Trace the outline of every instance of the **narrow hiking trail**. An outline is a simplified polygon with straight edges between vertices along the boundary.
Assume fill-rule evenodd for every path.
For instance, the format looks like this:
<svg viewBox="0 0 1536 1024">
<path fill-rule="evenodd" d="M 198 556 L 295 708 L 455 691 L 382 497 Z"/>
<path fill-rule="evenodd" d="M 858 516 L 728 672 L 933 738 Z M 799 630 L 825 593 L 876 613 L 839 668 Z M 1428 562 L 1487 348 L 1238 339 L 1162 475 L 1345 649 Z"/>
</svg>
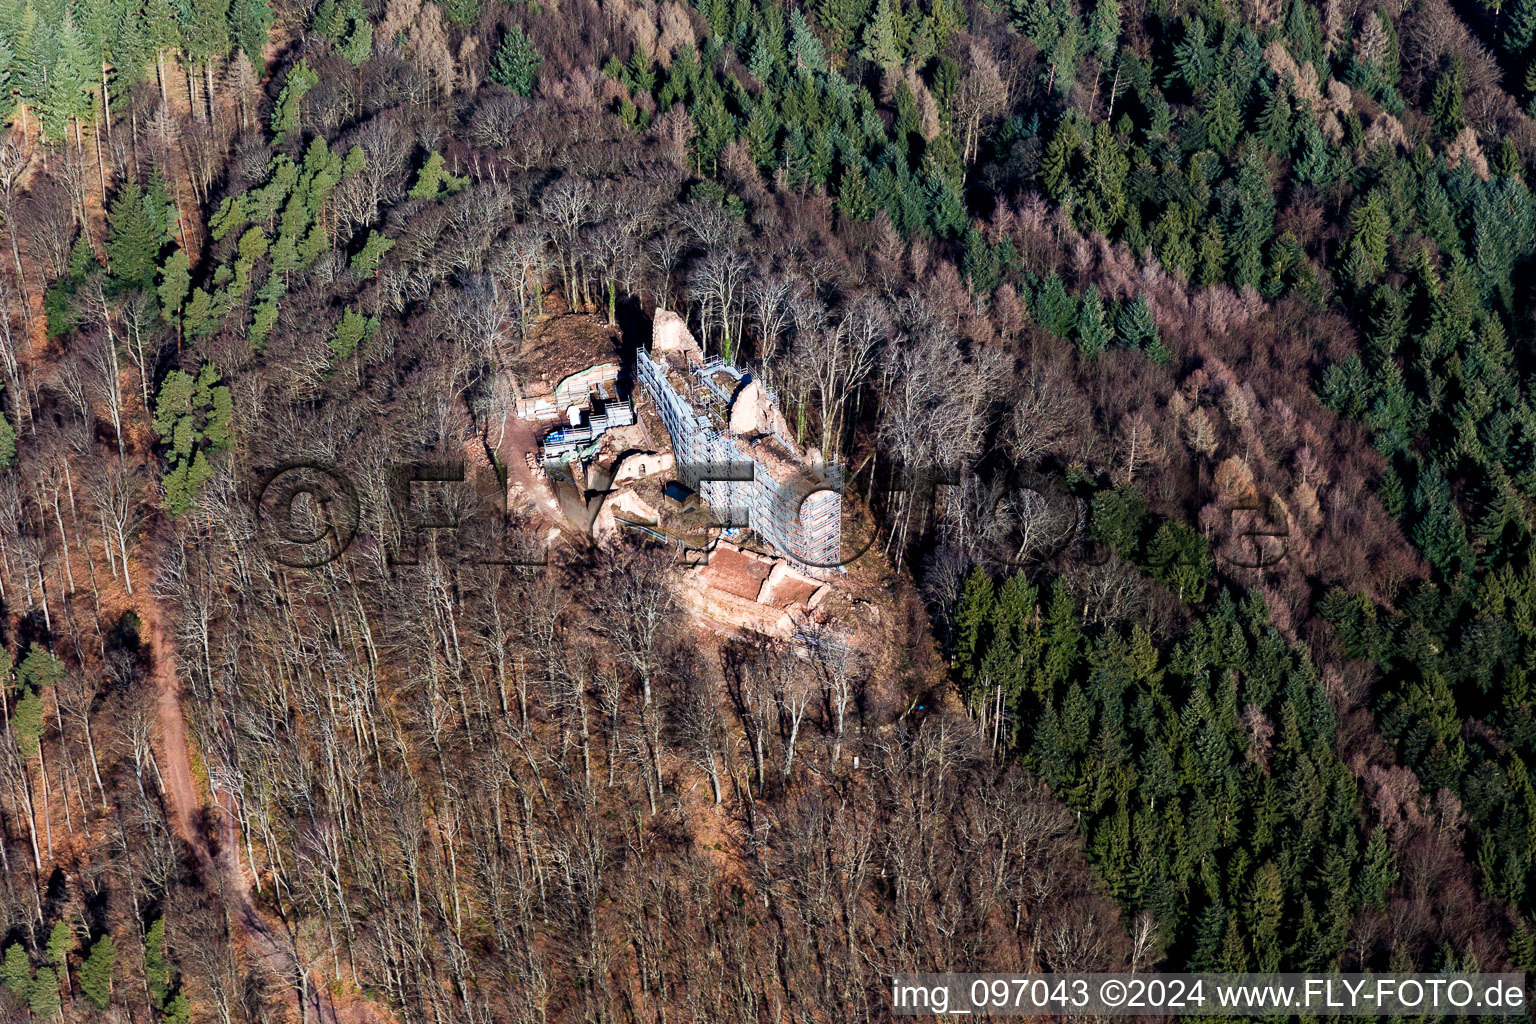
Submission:
<svg viewBox="0 0 1536 1024">
<path fill-rule="evenodd" d="M 151 646 L 161 743 L 159 758 L 168 816 L 175 832 L 190 849 L 200 875 L 210 884 L 216 879 L 230 918 L 240 931 L 257 961 L 286 988 L 292 987 L 302 1023 L 342 1024 L 329 992 L 299 965 L 290 931 L 275 926 L 251 897 L 251 884 L 241 866 L 238 853 L 240 834 L 234 799 L 216 799 L 222 834 L 216 847 L 210 838 L 210 816 L 192 771 L 190 747 L 176 647 L 170 617 L 159 599 L 145 591 L 136 604 L 142 627 L 142 638 Z"/>
<path fill-rule="evenodd" d="M 114 614 L 128 607 L 140 620 L 140 640 L 149 649 L 158 725 L 154 756 L 168 825 L 186 847 L 192 866 L 205 888 L 223 901 L 237 942 L 283 990 L 294 993 L 281 1020 L 310 1024 L 365 1024 L 389 1018 L 364 1003 L 338 1007 L 320 975 L 301 965 L 291 926 L 258 906 L 252 895 L 253 880 L 239 859 L 241 829 L 237 797 L 218 791 L 208 794 L 192 771 L 193 744 L 187 720 L 176 642 L 175 612 L 152 593 L 157 566 L 141 535 L 141 551 L 127 558 L 141 587 L 127 593 L 117 585 L 116 572 L 99 583 Z M 135 132 L 133 123 L 119 116 L 107 125 L 105 139 L 89 128 L 72 139 L 87 176 L 84 191 L 85 235 L 99 244 L 109 196 L 121 179 L 101 158 L 101 146 L 110 144 L 112 130 Z M 18 264 L 25 299 L 22 359 L 33 372 L 58 356 L 60 344 L 47 336 L 44 303 L 45 286 Z M 123 418 L 128 458 L 153 464 L 155 441 L 148 427 L 149 415 L 131 385 L 122 389 L 129 402 Z M 202 240 L 189 216 L 197 212 L 181 181 L 173 174 L 174 240 L 197 266 Z M 49 150 L 41 144 L 36 125 L 23 121 L 11 135 L 19 138 L 22 168 L 15 185 L 25 189 L 48 164 Z M 170 73 L 164 83 L 165 107 L 201 119 L 207 111 L 193 108 L 194 88 L 184 74 Z M 216 99 L 223 117 L 236 116 L 234 103 Z M 10 258 L 9 239 L 0 232 L 0 251 Z M 134 174 L 138 172 L 140 152 L 131 153 Z M 196 93 L 200 105 L 207 97 Z"/>
</svg>

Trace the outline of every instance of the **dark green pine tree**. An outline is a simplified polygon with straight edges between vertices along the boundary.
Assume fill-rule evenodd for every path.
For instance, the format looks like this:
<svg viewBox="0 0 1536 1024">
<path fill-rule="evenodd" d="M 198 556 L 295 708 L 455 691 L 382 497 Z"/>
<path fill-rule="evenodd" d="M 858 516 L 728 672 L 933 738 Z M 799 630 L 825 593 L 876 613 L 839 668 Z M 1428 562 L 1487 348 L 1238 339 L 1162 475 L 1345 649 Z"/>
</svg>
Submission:
<svg viewBox="0 0 1536 1024">
<path fill-rule="evenodd" d="M 1515 0 L 1507 15 L 1500 44 L 1507 54 L 1517 57 L 1524 57 L 1536 41 L 1536 0 Z"/>
<path fill-rule="evenodd" d="M 990 295 L 1001 281 L 1001 269 L 992 247 L 975 225 L 971 224 L 966 229 L 963 235 L 962 273 L 974 292 L 979 295 Z"/>
<path fill-rule="evenodd" d="M 80 232 L 72 246 L 68 270 L 44 295 L 44 306 L 48 337 L 60 337 L 76 326 L 82 313 L 75 294 L 90 275 L 99 271 L 101 267 L 86 232 Z"/>
<path fill-rule="evenodd" d="M 1074 759 L 1067 749 L 1058 714 L 1054 701 L 1046 700 L 1043 711 L 1035 725 L 1033 742 L 1030 747 L 1026 760 L 1031 769 L 1038 773 L 1058 794 L 1064 794 L 1073 782 Z"/>
<path fill-rule="evenodd" d="M 1057 688 L 1070 680 L 1082 658 L 1082 630 L 1074 599 L 1069 586 L 1064 579 L 1058 579 L 1053 586 L 1051 600 L 1046 617 L 1043 684 Z"/>
<path fill-rule="evenodd" d="M 333 0 L 322 0 L 315 9 L 310 23 L 312 30 L 330 39 L 333 43 L 339 42 L 346 30 L 347 10 Z"/>
<path fill-rule="evenodd" d="M 679 49 L 666 73 L 657 96 L 658 106 L 663 110 L 668 109 L 676 103 L 689 101 L 700 73 L 697 50 L 691 45 L 685 45 Z"/>
<path fill-rule="evenodd" d="M 1196 266 L 1197 255 L 1193 241 L 1194 230 L 1193 221 L 1186 204 L 1170 204 L 1151 229 L 1153 244 L 1158 257 L 1167 268 L 1187 278 L 1193 274 Z"/>
<path fill-rule="evenodd" d="M 1116 320 L 1116 332 L 1121 342 L 1128 347 L 1150 351 L 1161 344 L 1159 332 L 1150 306 L 1144 296 L 1139 295 L 1124 305 Z"/>
<path fill-rule="evenodd" d="M 1200 235 L 1195 278 L 1200 285 L 1211 285 L 1221 281 L 1227 270 L 1227 242 L 1219 224 L 1212 219 Z"/>
<path fill-rule="evenodd" d="M 21 12 L 14 0 L 0 5 L 0 120 L 8 121 L 15 109 L 18 84 L 17 56 L 15 51 L 21 27 Z"/>
<path fill-rule="evenodd" d="M 628 67 L 628 71 L 636 89 L 647 94 L 651 93 L 655 86 L 657 79 L 657 71 L 654 57 L 646 49 L 643 45 L 637 45 Z"/>
<path fill-rule="evenodd" d="M 1324 373 L 1322 396 L 1326 404 L 1337 412 L 1352 418 L 1362 418 L 1372 395 L 1372 390 L 1369 376 L 1357 355 L 1353 353 L 1342 362 L 1332 365 Z"/>
<path fill-rule="evenodd" d="M 897 115 L 894 134 L 897 146 L 905 153 L 909 167 L 916 166 L 917 161 L 925 147 L 921 118 L 915 96 L 907 83 L 903 81 L 897 86 L 896 99 L 896 107 Z"/>
<path fill-rule="evenodd" d="M 1087 751 L 1093 735 L 1094 710 L 1081 685 L 1074 681 L 1069 684 L 1062 700 L 1060 723 L 1067 751 L 1074 755 L 1081 755 Z M 1083 765 L 1079 762 L 1079 775 Z M 1125 846 L 1123 841 L 1117 845 Z"/>
<path fill-rule="evenodd" d="M 1463 125 L 1464 66 L 1460 58 L 1453 55 L 1437 79 L 1432 93 L 1429 113 L 1432 121 L 1442 134 L 1448 137 L 1456 135 Z"/>
<path fill-rule="evenodd" d="M 148 290 L 154 288 L 160 253 L 168 239 L 149 210 L 150 201 L 131 177 L 119 190 L 109 208 L 108 217 L 109 232 L 106 247 L 106 254 L 111 277 L 121 290 L 137 289 Z"/>
<path fill-rule="evenodd" d="M 1350 216 L 1353 234 L 1349 247 L 1350 257 L 1355 260 L 1359 268 L 1358 272 L 1374 277 L 1385 270 L 1390 227 L 1390 220 L 1385 200 L 1380 190 L 1373 190 L 1363 203 L 1358 203 Z M 1362 283 L 1357 276 L 1357 285 Z"/>
<path fill-rule="evenodd" d="M 157 296 L 159 300 L 161 313 L 166 322 L 176 324 L 179 332 L 181 323 L 180 315 L 190 287 L 189 259 L 183 250 L 177 249 L 167 259 L 161 273 L 161 281 L 157 288 Z"/>
<path fill-rule="evenodd" d="M 753 38 L 749 60 L 749 72 L 761 83 L 778 85 L 782 82 L 769 82 L 770 78 L 780 78 L 787 68 L 789 55 L 787 44 L 788 35 L 784 8 L 781 0 L 773 0 L 757 7 L 755 23 L 750 27 Z"/>
<path fill-rule="evenodd" d="M 516 94 L 525 96 L 531 93 L 537 82 L 538 71 L 544 59 L 520 25 L 513 25 L 508 28 L 492 58 L 489 74 L 491 80 L 507 88 Z"/>
<path fill-rule="evenodd" d="M 988 625 L 994 609 L 996 599 L 993 581 L 981 566 L 974 567 L 966 580 L 955 615 L 954 627 L 954 665 L 960 679 L 962 692 L 968 701 L 980 698 L 979 687 L 984 661 L 990 639 Z"/>
<path fill-rule="evenodd" d="M 304 96 L 319 83 L 319 77 L 302 57 L 298 63 L 290 68 L 272 114 L 272 126 L 274 133 L 273 145 L 280 147 L 290 141 L 290 135 L 296 138 L 301 126 L 302 104 Z"/>
<path fill-rule="evenodd" d="M 742 133 L 754 161 L 760 170 L 770 171 L 778 162 L 778 140 L 780 125 L 777 113 L 777 100 L 771 89 L 763 89 L 756 98 Z"/>
<path fill-rule="evenodd" d="M 807 133 L 824 123 L 820 93 L 815 76 L 808 73 L 802 73 L 795 76 L 783 96 L 783 105 L 779 114 L 780 122 L 787 126 L 799 126 Z"/>
<path fill-rule="evenodd" d="M 1293 121 L 1293 114 L 1286 90 L 1278 86 L 1272 91 L 1260 117 L 1259 132 L 1271 149 L 1279 154 L 1284 155 L 1290 152 L 1294 144 Z"/>
<path fill-rule="evenodd" d="M 1502 176 L 1509 177 L 1523 174 L 1524 167 L 1517 148 L 1511 138 L 1506 135 L 1501 142 L 1493 160 L 1493 169 L 1495 174 Z"/>
<path fill-rule="evenodd" d="M 134 6 L 123 9 L 110 48 L 114 70 L 109 79 L 109 99 L 115 107 L 130 95 L 133 87 L 146 80 L 154 65 L 154 52 L 148 34 L 145 18 L 135 4 Z"/>
<path fill-rule="evenodd" d="M 376 230 L 370 230 L 362 248 L 354 255 L 350 265 L 353 271 L 365 275 L 376 274 L 383 257 L 395 243 Z"/>
<path fill-rule="evenodd" d="M 1517 969 L 1528 972 L 1536 970 L 1536 932 L 1528 921 L 1520 919 L 1510 940 L 1510 957 L 1512 965 Z"/>
<path fill-rule="evenodd" d="M 1191 92 L 1198 93 L 1210 83 L 1217 73 L 1217 49 L 1208 42 L 1208 29 L 1203 19 L 1197 16 L 1185 19 L 1183 37 L 1174 50 L 1174 64 L 1178 79 L 1182 79 Z M 1174 74 L 1170 74 L 1169 84 L 1175 84 Z"/>
<path fill-rule="evenodd" d="M 1229 88 L 1225 82 L 1218 82 L 1206 104 L 1204 112 L 1204 126 L 1210 147 L 1223 155 L 1229 154 L 1243 128 L 1241 114 Z"/>
<path fill-rule="evenodd" d="M 68 977 L 67 958 L 77 945 L 77 939 L 70 926 L 66 921 L 61 920 L 55 924 L 50 931 L 45 950 L 47 962 L 57 969 L 67 983 Z"/>
<path fill-rule="evenodd" d="M 1374 394 L 1366 421 L 1375 434 L 1375 446 L 1386 455 L 1392 456 L 1408 451 L 1416 433 L 1417 402 L 1408 390 L 1401 367 L 1396 362 L 1389 362 L 1375 375 Z M 1406 496 L 1400 492 L 1401 482 L 1396 473 L 1389 473 L 1384 481 L 1383 501 L 1392 496 L 1401 498 L 1396 515 L 1406 508 Z M 1398 479 L 1397 493 L 1393 494 L 1392 479 Z"/>
<path fill-rule="evenodd" d="M 1449 196 L 1436 171 L 1430 170 L 1425 176 L 1419 193 L 1418 207 L 1424 230 L 1446 256 L 1454 256 L 1462 254 L 1462 242 Z"/>
<path fill-rule="evenodd" d="M 40 1020 L 52 1020 L 59 1012 L 61 1004 L 58 973 L 51 967 L 45 966 L 39 968 L 28 994 L 28 1005 L 34 1017 Z"/>
<path fill-rule="evenodd" d="M 235 42 L 246 55 L 259 75 L 265 66 L 265 51 L 274 19 L 271 3 L 267 0 L 232 0 L 229 16 L 230 26 Z"/>
<path fill-rule="evenodd" d="M 1203 535 L 1193 529 L 1171 521 L 1165 521 L 1157 530 L 1147 548 L 1147 563 L 1155 578 L 1175 592 L 1180 601 L 1191 605 L 1201 603 L 1204 599 L 1207 583 L 1213 568 L 1208 543 Z"/>
<path fill-rule="evenodd" d="M 212 63 L 226 55 L 230 48 L 230 0 L 190 0 L 190 16 L 183 21 L 183 45 L 193 61 L 204 69 L 207 89 L 212 89 Z M 204 102 L 211 104 L 211 95 Z"/>
<path fill-rule="evenodd" d="M 146 42 L 154 57 L 158 79 L 164 94 L 168 72 L 164 59 L 167 51 L 174 51 L 182 46 L 182 30 L 180 8 L 167 0 L 144 0 L 144 21 Z"/>
<path fill-rule="evenodd" d="M 168 1024 L 191 1024 L 190 1002 L 184 993 L 178 991 L 166 1004 L 163 1011 L 163 1020 Z"/>
<path fill-rule="evenodd" d="M 1039 170 L 1039 177 L 1049 197 L 1059 202 L 1070 201 L 1074 194 L 1073 183 L 1074 164 L 1079 150 L 1082 145 L 1082 138 L 1074 119 L 1069 118 L 1061 122 L 1046 147 Z"/>
<path fill-rule="evenodd" d="M 694 140 L 696 173 L 713 176 L 717 174 L 719 155 L 735 134 L 735 122 L 726 106 L 722 90 L 712 77 L 702 79 L 696 100 L 691 109 L 696 129 Z"/>
<path fill-rule="evenodd" d="M 940 134 L 928 146 L 925 153 L 925 159 L 932 173 L 941 178 L 956 192 L 962 192 L 965 184 L 963 162 L 949 134 Z"/>
<path fill-rule="evenodd" d="M 1399 289 L 1389 284 L 1383 284 L 1376 289 L 1376 309 L 1371 321 L 1365 348 L 1370 368 L 1375 370 L 1394 358 L 1409 328 L 1407 299 Z"/>
<path fill-rule="evenodd" d="M 801 10 L 796 9 L 792 13 L 790 21 L 790 65 L 799 72 L 809 74 L 828 71 L 830 66 L 826 49 Z"/>
<path fill-rule="evenodd" d="M 1037 591 L 1029 582 L 1024 572 L 1020 571 L 1007 578 L 997 590 L 989 625 L 991 642 L 984 656 L 984 674 L 1002 691 L 1005 707 L 1016 716 L 1022 697 L 1030 690 L 1037 672 L 1041 645 L 1036 618 Z"/>
<path fill-rule="evenodd" d="M 1109 346 L 1110 334 L 1103 305 L 1096 286 L 1091 284 L 1082 294 L 1075 339 L 1080 352 L 1091 360 Z"/>
<path fill-rule="evenodd" d="M 1292 0 L 1285 22 L 1284 31 L 1291 44 L 1291 52 L 1299 63 L 1312 63 L 1317 69 L 1321 81 L 1329 73 L 1324 60 L 1322 37 L 1316 13 L 1305 0 Z"/>
<path fill-rule="evenodd" d="M 78 4 L 75 9 L 75 15 L 91 66 L 90 84 L 86 87 L 93 92 L 97 91 L 101 81 L 104 63 L 116 53 L 115 42 L 125 15 L 123 0 L 95 0 L 95 2 Z"/>
<path fill-rule="evenodd" d="M 1034 312 L 1036 320 L 1057 336 L 1064 339 L 1070 338 L 1079 318 L 1077 299 L 1068 293 L 1059 275 L 1052 272 L 1041 285 L 1036 298 Z"/>
<path fill-rule="evenodd" d="M 1132 861 L 1132 830 L 1128 809 L 1121 804 L 1111 814 L 1101 819 L 1093 830 L 1090 847 L 1093 858 L 1112 894 L 1122 901 L 1131 899 L 1131 884 L 1137 873 Z M 1064 723 L 1063 735 L 1069 737 L 1068 728 Z M 1077 691 L 1075 684 L 1071 691 Z"/>
<path fill-rule="evenodd" d="M 895 228 L 900 232 L 911 234 L 926 232 L 927 224 L 921 191 L 916 180 L 907 169 L 904 156 L 898 155 L 888 148 L 872 179 L 877 205 L 888 213 Z"/>
<path fill-rule="evenodd" d="M 862 34 L 863 46 L 859 54 L 888 73 L 899 69 L 902 62 L 902 54 L 896 28 L 897 15 L 892 11 L 897 5 L 890 0 L 877 0 L 871 17 Z"/>
<path fill-rule="evenodd" d="M 144 972 L 151 999 L 155 1006 L 163 1006 L 170 989 L 171 978 L 170 965 L 167 957 L 164 918 L 158 915 L 146 930 L 144 942 Z"/>
<path fill-rule="evenodd" d="M 715 36 L 724 39 L 731 39 L 734 35 L 731 10 L 731 6 L 728 0 L 702 0 L 699 6 Z"/>
<path fill-rule="evenodd" d="M 936 171 L 929 171 L 923 175 L 924 191 L 924 204 L 929 216 L 929 227 L 936 236 L 943 238 L 953 238 L 960 234 L 967 220 L 967 212 L 963 198 L 959 190 L 951 180 Z"/>
<path fill-rule="evenodd" d="M 1255 966 L 1259 971 L 1270 972 L 1278 970 L 1283 953 L 1284 893 L 1281 873 L 1274 863 L 1264 863 L 1255 873 L 1249 897 L 1248 916 L 1254 951 Z"/>
<path fill-rule="evenodd" d="M 1127 207 L 1125 184 L 1130 168 L 1129 158 L 1125 155 L 1125 148 L 1115 136 L 1107 121 L 1101 121 L 1094 128 L 1087 164 L 1085 186 L 1080 208 L 1081 220 L 1093 230 L 1108 235 L 1123 221 Z"/>
<path fill-rule="evenodd" d="M 91 120 L 93 110 L 89 97 L 94 82 L 100 74 L 100 63 L 94 65 L 91 50 L 73 19 L 66 13 L 57 36 L 58 44 L 57 57 L 47 73 L 37 107 L 44 134 L 48 139 L 63 140 L 77 122 Z"/>
<path fill-rule="evenodd" d="M 864 24 L 870 10 L 870 0 L 812 0 L 810 6 L 818 24 L 824 30 L 830 50 L 839 57 L 857 43 L 859 30 Z"/>
<path fill-rule="evenodd" d="M 1432 303 L 1430 328 L 1424 333 L 1421 344 L 1421 353 L 1427 353 L 1431 359 L 1449 355 L 1463 345 L 1472 343 L 1476 338 L 1474 325 L 1484 314 L 1480 299 L 1472 280 L 1471 269 L 1465 260 L 1456 259 L 1452 264 L 1438 295 Z"/>
<path fill-rule="evenodd" d="M 939 109 L 939 114 L 944 131 L 953 131 L 953 113 L 951 106 L 958 90 L 960 76 L 958 64 L 950 57 L 940 57 L 933 67 L 929 82 L 930 91 Z"/>
<path fill-rule="evenodd" d="M 835 164 L 836 153 L 828 130 L 818 127 L 808 135 L 808 151 L 811 180 L 818 190 L 823 189 L 830 178 Z"/>
<path fill-rule="evenodd" d="M 6 947 L 3 961 L 0 965 L 0 981 L 11 993 L 19 998 L 24 998 L 31 985 L 33 974 L 31 964 L 24 947 L 20 942 L 13 942 Z"/>
<path fill-rule="evenodd" d="M 6 43 L 13 53 L 10 73 L 14 95 L 7 96 L 7 102 L 19 102 L 36 106 L 46 94 L 50 73 L 61 56 L 58 17 L 39 16 L 34 9 L 30 15 L 19 10 L 7 20 L 19 27 L 19 31 L 6 37 Z"/>
<path fill-rule="evenodd" d="M 0 470 L 7 470 L 13 467 L 16 461 L 16 432 L 10 421 L 4 414 L 0 412 Z"/>
<path fill-rule="evenodd" d="M 1261 282 L 1264 270 L 1263 253 L 1273 234 L 1275 196 L 1268 166 L 1258 145 L 1245 146 L 1237 178 L 1238 203 L 1235 217 L 1231 220 L 1228 235 L 1231 245 L 1230 272 L 1233 282 L 1240 287 L 1249 286 L 1257 287 Z"/>
<path fill-rule="evenodd" d="M 783 147 L 785 174 L 790 188 L 798 191 L 808 188 L 812 177 L 812 161 L 809 143 L 804 130 L 796 124 L 788 130 Z"/>
<path fill-rule="evenodd" d="M 1506 477 L 1486 507 L 1476 527 L 1476 534 L 1485 546 L 1485 557 L 1492 566 L 1527 548 L 1529 540 L 1529 515 L 1525 501 Z"/>
<path fill-rule="evenodd" d="M 111 1000 L 112 978 L 116 954 L 115 943 L 110 934 L 104 934 L 91 945 L 89 953 L 79 970 L 78 977 L 82 993 L 90 1004 L 103 1012 L 109 1008 Z"/>
<path fill-rule="evenodd" d="M 1413 540 L 1431 564 L 1446 578 L 1470 567 L 1471 551 L 1464 524 L 1443 475 L 1432 462 L 1421 465 L 1419 480 L 1413 496 L 1416 519 L 1411 532 Z"/>
<path fill-rule="evenodd" d="M 1194 926 L 1194 946 L 1186 966 L 1193 971 L 1209 971 L 1215 966 L 1221 947 L 1226 924 L 1227 911 L 1224 905 L 1218 901 L 1210 904 L 1201 912 Z"/>
<path fill-rule="evenodd" d="M 837 201 L 838 209 L 846 216 L 854 220 L 867 221 L 873 216 L 876 208 L 874 197 L 861 161 L 856 160 L 843 170 L 839 183 Z"/>
<path fill-rule="evenodd" d="M 164 241 L 169 241 L 176 221 L 176 211 L 169 188 L 160 167 L 156 165 L 152 169 L 144 194 L 145 211 L 154 229 Z"/>
<path fill-rule="evenodd" d="M 1325 185 L 1334 180 L 1333 161 L 1329 145 L 1316 121 L 1308 118 L 1301 132 L 1301 151 L 1293 165 L 1292 174 L 1298 182 L 1305 185 Z"/>
</svg>

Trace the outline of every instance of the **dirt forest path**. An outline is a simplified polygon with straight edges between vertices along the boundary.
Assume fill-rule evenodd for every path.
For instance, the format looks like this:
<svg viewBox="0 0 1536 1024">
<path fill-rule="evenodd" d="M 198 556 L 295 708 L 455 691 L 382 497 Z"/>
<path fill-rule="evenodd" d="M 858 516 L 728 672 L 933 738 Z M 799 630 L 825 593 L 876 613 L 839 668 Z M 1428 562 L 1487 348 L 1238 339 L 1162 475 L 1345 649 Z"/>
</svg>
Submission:
<svg viewBox="0 0 1536 1024">
<path fill-rule="evenodd" d="M 325 1024 L 342 1024 L 329 992 L 299 967 L 291 936 L 278 929 L 255 903 L 238 857 L 239 830 L 232 798 L 218 803 L 223 833 L 216 849 L 211 839 L 205 805 L 191 768 L 190 743 L 182 702 L 183 696 L 171 618 L 157 597 L 145 592 L 136 605 L 144 637 L 151 649 L 162 749 L 158 756 L 172 828 L 190 848 L 200 873 L 209 884 L 217 877 L 229 913 L 258 962 L 285 987 L 292 987 L 300 1020 Z"/>
</svg>

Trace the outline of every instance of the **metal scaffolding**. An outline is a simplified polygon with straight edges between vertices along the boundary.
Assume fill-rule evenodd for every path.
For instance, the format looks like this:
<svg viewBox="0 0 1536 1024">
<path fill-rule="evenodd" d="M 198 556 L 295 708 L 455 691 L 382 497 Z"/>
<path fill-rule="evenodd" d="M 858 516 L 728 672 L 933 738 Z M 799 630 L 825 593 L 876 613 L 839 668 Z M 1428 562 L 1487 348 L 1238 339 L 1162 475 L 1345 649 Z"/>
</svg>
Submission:
<svg viewBox="0 0 1536 1024">
<path fill-rule="evenodd" d="M 637 376 L 655 403 L 673 444 L 676 471 L 681 482 L 699 492 L 719 520 L 728 527 L 746 527 L 799 567 L 814 571 L 830 569 L 838 564 L 841 536 L 841 466 L 809 464 L 792 439 L 769 433 L 748 437 L 730 432 L 731 407 L 751 378 L 749 374 L 716 358 L 679 365 L 665 358 L 654 359 L 642 348 L 637 355 Z M 777 398 L 765 388 L 766 401 L 776 406 Z"/>
</svg>

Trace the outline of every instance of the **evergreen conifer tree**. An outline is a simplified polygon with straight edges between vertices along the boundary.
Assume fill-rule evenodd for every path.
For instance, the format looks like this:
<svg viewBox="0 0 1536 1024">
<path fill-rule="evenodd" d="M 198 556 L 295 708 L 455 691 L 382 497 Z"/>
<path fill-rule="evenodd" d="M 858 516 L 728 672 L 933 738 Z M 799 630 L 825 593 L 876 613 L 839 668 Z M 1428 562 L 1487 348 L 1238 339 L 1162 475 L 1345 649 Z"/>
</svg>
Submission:
<svg viewBox="0 0 1536 1024">
<path fill-rule="evenodd" d="M 1105 312 L 1096 286 L 1090 285 L 1082 295 L 1075 340 L 1081 353 L 1090 358 L 1095 357 L 1109 345 L 1110 337 Z"/>
<path fill-rule="evenodd" d="M 988 641 L 987 626 L 995 601 L 994 583 L 982 567 L 976 565 L 967 577 L 955 615 L 954 632 L 954 662 L 964 690 L 969 694 L 979 677 Z"/>
<path fill-rule="evenodd" d="M 36 976 L 31 983 L 28 995 L 28 1005 L 34 1017 L 44 1021 L 53 1019 L 59 1012 L 61 1003 L 59 989 L 59 979 L 57 974 L 51 967 L 43 966 L 38 969 Z"/>
<path fill-rule="evenodd" d="M 146 982 L 153 1002 L 157 1006 L 164 1005 L 170 986 L 170 970 L 166 952 L 164 917 L 156 917 L 146 929 L 144 943 L 144 969 Z"/>
<path fill-rule="evenodd" d="M 1462 113 L 1464 84 L 1464 65 L 1459 57 L 1451 57 L 1446 67 L 1437 79 L 1432 93 L 1429 113 L 1433 122 L 1443 135 L 1450 137 L 1456 135 L 1463 125 Z"/>
<path fill-rule="evenodd" d="M 160 231 L 149 211 L 146 196 L 131 178 L 119 191 L 110 206 L 108 216 L 109 231 L 106 249 L 108 264 L 114 281 L 123 289 L 153 289 L 160 251 L 167 239 Z"/>
<path fill-rule="evenodd" d="M 537 82 L 538 71 L 543 62 L 543 58 L 520 25 L 512 25 L 505 33 L 492 58 L 489 74 L 490 79 L 519 95 L 530 95 Z"/>
<path fill-rule="evenodd" d="M 110 934 L 104 934 L 91 944 L 90 950 L 78 973 L 80 988 L 87 1001 L 97 1009 L 104 1011 L 110 1007 L 113 973 L 116 955 L 116 945 Z"/>
<path fill-rule="evenodd" d="M 33 974 L 31 965 L 25 949 L 20 942 L 13 942 L 6 947 L 3 962 L 0 962 L 0 982 L 15 996 L 24 999 L 31 986 Z"/>
<path fill-rule="evenodd" d="M 1150 306 L 1144 296 L 1139 295 L 1124 305 L 1116 320 L 1116 331 L 1122 343 L 1129 347 L 1150 351 L 1160 346 L 1160 335 Z"/>
</svg>

